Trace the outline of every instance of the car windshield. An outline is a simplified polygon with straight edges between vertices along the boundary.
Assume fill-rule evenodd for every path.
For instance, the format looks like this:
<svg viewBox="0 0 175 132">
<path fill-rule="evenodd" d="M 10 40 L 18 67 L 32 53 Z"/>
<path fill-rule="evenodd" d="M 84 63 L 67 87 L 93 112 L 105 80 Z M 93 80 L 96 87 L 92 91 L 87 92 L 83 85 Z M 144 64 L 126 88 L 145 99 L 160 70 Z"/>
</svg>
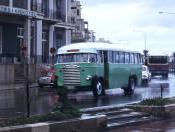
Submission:
<svg viewBox="0 0 175 132">
<path fill-rule="evenodd" d="M 89 53 L 77 53 L 75 54 L 62 54 L 58 55 L 57 62 L 58 63 L 62 63 L 77 62 L 96 62 L 97 60 L 97 55 L 95 54 L 90 53 L 92 54 Z"/>
</svg>

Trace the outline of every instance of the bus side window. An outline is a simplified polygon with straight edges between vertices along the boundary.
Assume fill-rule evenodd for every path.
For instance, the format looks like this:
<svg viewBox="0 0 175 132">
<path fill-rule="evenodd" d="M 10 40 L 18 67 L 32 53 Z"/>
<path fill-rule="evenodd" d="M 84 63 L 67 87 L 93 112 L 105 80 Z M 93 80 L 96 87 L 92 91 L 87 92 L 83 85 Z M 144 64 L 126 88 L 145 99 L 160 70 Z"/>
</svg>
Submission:
<svg viewBox="0 0 175 132">
<path fill-rule="evenodd" d="M 141 57 L 140 54 L 137 54 L 138 58 L 138 62 L 140 65 L 141 61 Z"/>
<path fill-rule="evenodd" d="M 120 63 L 125 63 L 125 59 L 124 52 L 120 52 Z"/>
<path fill-rule="evenodd" d="M 98 63 L 103 63 L 103 58 L 104 60 L 103 56 L 103 52 L 101 51 L 97 51 L 97 55 Z"/>
<path fill-rule="evenodd" d="M 141 65 L 143 61 L 142 60 L 142 56 L 143 55 L 139 54 L 140 62 Z"/>
<path fill-rule="evenodd" d="M 113 54 L 114 58 L 114 63 L 119 63 L 120 62 L 119 53 L 120 52 L 114 52 L 114 56 Z"/>
<path fill-rule="evenodd" d="M 97 63 L 101 63 L 101 57 L 98 53 L 97 56 Z"/>
<path fill-rule="evenodd" d="M 135 64 L 138 64 L 138 57 L 136 53 L 134 54 Z"/>
<path fill-rule="evenodd" d="M 134 64 L 134 54 L 132 53 L 130 53 L 130 63 L 133 64 Z"/>
<path fill-rule="evenodd" d="M 113 58 L 112 51 L 108 51 L 108 63 L 113 63 Z"/>
<path fill-rule="evenodd" d="M 129 58 L 130 60 L 129 53 L 125 53 L 125 63 L 130 63 L 130 61 Z"/>
</svg>

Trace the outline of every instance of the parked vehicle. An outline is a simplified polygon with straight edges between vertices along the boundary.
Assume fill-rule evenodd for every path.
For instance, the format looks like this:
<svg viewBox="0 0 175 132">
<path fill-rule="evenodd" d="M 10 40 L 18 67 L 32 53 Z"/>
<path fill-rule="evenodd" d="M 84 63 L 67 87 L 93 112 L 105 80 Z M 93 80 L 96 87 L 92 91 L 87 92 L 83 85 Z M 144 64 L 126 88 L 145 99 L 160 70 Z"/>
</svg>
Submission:
<svg viewBox="0 0 175 132">
<path fill-rule="evenodd" d="M 53 69 L 48 70 L 44 71 L 44 74 L 42 75 L 41 76 L 38 80 L 38 83 L 39 87 L 48 86 L 52 86 L 53 87 L 55 83 L 55 78 L 56 80 L 55 75 L 55 70 Z"/>
<path fill-rule="evenodd" d="M 148 66 L 152 76 L 158 75 L 162 75 L 160 76 L 168 78 L 169 68 L 169 62 L 168 64 L 169 57 L 166 55 L 155 55 L 153 56 L 154 55 L 148 57 Z"/>
<path fill-rule="evenodd" d="M 151 74 L 148 67 L 146 65 L 142 65 L 142 84 L 147 84 L 151 79 Z"/>
<path fill-rule="evenodd" d="M 80 91 L 85 90 L 92 90 L 95 97 L 105 94 L 105 89 L 118 88 L 122 88 L 125 94 L 129 94 L 133 93 L 136 85 L 141 83 L 142 69 L 142 55 L 138 52 L 132 51 L 122 48 L 115 44 L 99 43 L 76 43 L 78 44 L 73 44 L 61 47 L 57 53 L 57 62 L 55 65 L 55 69 L 57 70 L 56 75 L 60 77 L 57 80 L 57 84 L 58 88 L 65 88 L 72 90 L 76 90 Z"/>
</svg>

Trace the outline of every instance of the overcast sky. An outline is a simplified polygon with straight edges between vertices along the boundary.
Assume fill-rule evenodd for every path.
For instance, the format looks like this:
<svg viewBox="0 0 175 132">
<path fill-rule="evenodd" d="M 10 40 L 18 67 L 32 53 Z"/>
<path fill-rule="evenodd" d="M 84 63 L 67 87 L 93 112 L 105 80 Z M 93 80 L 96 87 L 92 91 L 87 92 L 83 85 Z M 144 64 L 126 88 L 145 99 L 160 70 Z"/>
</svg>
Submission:
<svg viewBox="0 0 175 132">
<path fill-rule="evenodd" d="M 145 39 L 146 41 L 146 48 L 153 54 L 161 54 L 163 53 L 170 54 L 175 50 L 175 0 L 80 0 L 82 5 L 82 17 L 89 22 L 89 29 L 94 30 L 97 38 L 104 38 L 113 42 L 114 43 L 120 43 L 125 46 L 128 46 L 133 49 L 142 51 L 145 47 Z M 169 12 L 174 14 L 159 14 L 159 11 Z"/>
</svg>

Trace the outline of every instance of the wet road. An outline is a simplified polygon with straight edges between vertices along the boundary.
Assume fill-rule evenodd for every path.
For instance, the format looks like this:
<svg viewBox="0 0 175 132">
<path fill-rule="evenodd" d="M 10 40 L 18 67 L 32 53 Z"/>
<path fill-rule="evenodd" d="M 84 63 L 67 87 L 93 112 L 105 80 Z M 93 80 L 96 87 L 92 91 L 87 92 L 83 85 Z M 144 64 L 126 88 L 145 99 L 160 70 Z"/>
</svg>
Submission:
<svg viewBox="0 0 175 132">
<path fill-rule="evenodd" d="M 128 126 L 112 130 L 108 131 L 109 132 L 122 132 L 120 131 L 127 132 L 175 132 L 175 119 L 166 119 L 168 120 L 163 120 L 151 122 L 144 123 L 139 125 L 137 123 L 137 126 L 133 125 L 134 126 Z"/>
<path fill-rule="evenodd" d="M 106 96 L 102 97 L 101 96 L 98 100 L 94 100 L 93 95 L 92 97 L 92 92 L 80 92 L 72 94 L 69 95 L 69 99 L 73 102 L 72 103 L 81 108 L 97 107 L 101 106 L 112 105 L 121 105 L 135 102 L 140 101 L 147 98 L 160 97 L 161 95 L 161 86 L 163 87 L 163 91 L 162 93 L 163 97 L 171 97 L 175 96 L 175 75 L 171 74 L 170 74 L 168 79 L 164 79 L 164 78 L 158 76 L 151 79 L 151 80 L 147 86 L 142 86 L 136 87 L 135 92 L 132 96 L 124 96 L 123 91 L 122 89 L 118 88 L 110 90 L 107 90 L 107 92 Z"/>
<path fill-rule="evenodd" d="M 101 97 L 97 100 L 94 100 L 92 93 L 93 92 L 84 92 L 72 93 L 68 95 L 68 96 L 72 103 L 80 108 L 87 108 L 103 106 L 112 105 L 124 105 L 124 104 L 136 102 L 142 100 L 146 98 L 158 97 L 161 96 L 160 84 L 164 87 L 163 92 L 163 97 L 171 97 L 175 96 L 175 75 L 171 74 L 170 74 L 168 79 L 164 79 L 160 77 L 156 77 L 154 78 L 149 82 L 148 86 L 142 86 L 138 87 L 135 89 L 135 93 L 131 96 L 124 96 L 123 94 L 123 90 L 119 88 L 114 89 L 110 90 L 107 90 L 106 95 L 106 96 Z M 0 88 L 0 117 L 25 116 L 26 114 L 26 90 L 25 88 L 7 89 L 4 87 L 4 89 Z M 58 96 L 54 91 L 52 88 L 44 88 L 40 89 L 35 87 L 30 89 L 30 114 L 33 115 L 44 114 L 50 112 L 51 112 L 55 105 L 57 104 Z"/>
</svg>

